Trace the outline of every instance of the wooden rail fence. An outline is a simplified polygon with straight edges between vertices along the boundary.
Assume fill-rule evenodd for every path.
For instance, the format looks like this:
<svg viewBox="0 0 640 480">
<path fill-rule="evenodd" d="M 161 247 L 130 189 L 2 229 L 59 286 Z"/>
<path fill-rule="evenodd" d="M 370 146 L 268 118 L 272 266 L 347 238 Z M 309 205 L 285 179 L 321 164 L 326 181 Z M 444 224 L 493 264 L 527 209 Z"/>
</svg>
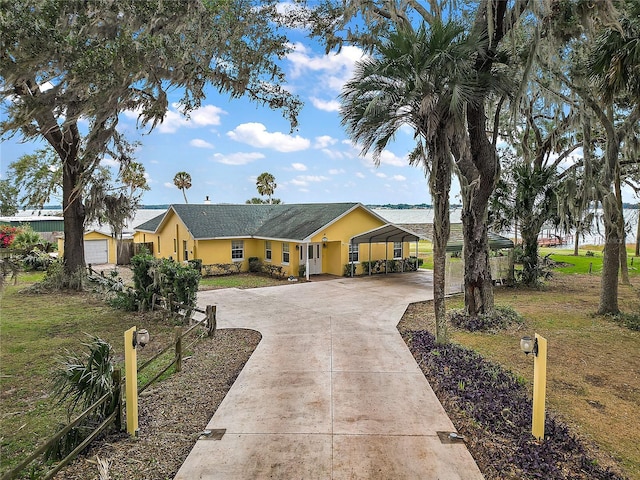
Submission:
<svg viewBox="0 0 640 480">
<path fill-rule="evenodd" d="M 184 320 L 189 322 L 190 326 L 183 332 L 181 326 L 176 326 L 174 330 L 174 340 L 137 368 L 138 373 L 146 369 L 172 348 L 175 354 L 172 359 L 163 369 L 144 385 L 138 387 L 138 393 L 142 392 L 155 382 L 175 364 L 175 371 L 180 372 L 182 368 L 183 352 L 199 341 L 201 337 L 197 337 L 187 347 L 183 347 L 183 339 L 194 332 L 197 327 L 206 327 L 208 337 L 214 337 L 217 324 L 216 315 L 217 310 L 215 305 L 207 305 L 204 310 L 197 307 L 191 307 L 175 301 L 171 295 L 166 299 L 154 295 L 152 304 L 152 308 L 165 310 L 169 316 L 182 316 Z M 124 405 L 122 397 L 122 390 L 125 380 L 119 369 L 114 371 L 113 380 L 115 387 L 113 394 L 106 394 L 79 415 L 71 422 L 49 438 L 13 469 L 3 474 L 0 480 L 14 480 L 33 462 L 46 452 L 53 445 L 81 422 L 94 410 L 115 397 L 117 401 L 116 409 L 79 445 L 62 460 L 40 477 L 45 480 L 49 480 L 64 467 L 68 464 L 111 424 L 115 423 L 117 430 L 122 429 L 122 413 Z M 204 316 L 198 320 L 193 319 L 193 313 L 199 313 Z"/>
</svg>

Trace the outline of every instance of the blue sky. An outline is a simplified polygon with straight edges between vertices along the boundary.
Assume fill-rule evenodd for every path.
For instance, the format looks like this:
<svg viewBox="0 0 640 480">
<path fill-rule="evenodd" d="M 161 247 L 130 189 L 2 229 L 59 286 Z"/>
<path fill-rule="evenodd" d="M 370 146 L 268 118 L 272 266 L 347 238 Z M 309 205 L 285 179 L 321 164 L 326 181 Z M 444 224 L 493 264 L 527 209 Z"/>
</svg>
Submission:
<svg viewBox="0 0 640 480">
<path fill-rule="evenodd" d="M 287 77 L 286 88 L 299 96 L 304 103 L 297 130 L 290 132 L 290 124 L 280 113 L 242 99 L 231 100 L 211 89 L 201 108 L 193 112 L 188 120 L 179 112 L 177 104 L 172 103 L 163 123 L 149 134 L 136 129 L 136 115 L 132 113 L 121 117 L 119 128 L 131 140 L 141 140 L 136 159 L 146 168 L 150 190 L 143 197 L 143 204 L 167 204 L 184 202 L 182 194 L 172 183 L 175 172 L 186 171 L 192 175 L 192 187 L 186 192 L 189 203 L 202 203 L 207 195 L 215 203 L 242 203 L 257 195 L 255 180 L 263 171 L 275 175 L 277 186 L 274 196 L 286 203 L 355 201 L 368 204 L 403 203 L 431 203 L 423 168 L 409 166 L 406 156 L 413 146 L 412 131 L 401 132 L 390 149 L 383 154 L 380 167 L 376 167 L 371 159 L 360 157 L 360 148 L 350 141 L 340 123 L 337 98 L 343 85 L 351 76 L 354 64 L 363 53 L 355 47 L 344 47 L 340 53 L 325 54 L 321 46 L 293 33 L 291 39 L 296 48 L 281 62 Z M 1 147 L 1 174 L 5 179 L 8 164 L 24 154 L 31 153 L 41 146 L 32 142 L 21 145 L 17 137 L 4 142 Z M 173 103 L 180 98 L 179 92 L 173 92 Z M 51 204 L 60 204 L 60 199 L 53 199 Z"/>
<path fill-rule="evenodd" d="M 184 203 L 182 193 L 172 184 L 173 176 L 180 171 L 186 171 L 192 175 L 192 187 L 186 192 L 189 203 L 202 203 L 207 195 L 213 203 L 242 203 L 257 195 L 255 180 L 263 171 L 275 175 L 277 186 L 274 196 L 286 203 L 344 202 L 361 202 L 365 204 L 431 203 L 423 168 L 409 166 L 407 155 L 414 145 L 413 132 L 409 129 L 401 130 L 391 147 L 383 153 L 380 166 L 376 168 L 370 156 L 362 157 L 358 146 L 351 142 L 340 124 L 338 96 L 344 83 L 351 77 L 355 63 L 363 54 L 357 47 L 347 46 L 338 53 L 325 54 L 321 46 L 307 39 L 299 32 L 292 32 L 290 37 L 295 49 L 281 62 L 287 77 L 287 88 L 304 102 L 297 129 L 291 133 L 289 123 L 280 113 L 242 99 L 232 100 L 211 88 L 201 107 L 187 118 L 180 113 L 176 101 L 182 96 L 176 90 L 170 94 L 171 106 L 163 123 L 150 133 L 136 129 L 136 115 L 132 112 L 121 116 L 119 128 L 131 140 L 138 140 L 142 143 L 137 152 L 137 159 L 146 169 L 150 190 L 144 194 L 143 201 L 145 205 Z M 32 142 L 21 145 L 17 137 L 3 142 L 0 148 L 0 175 L 5 179 L 7 166 L 23 154 L 30 153 L 43 146 Z M 452 186 L 452 203 L 460 203 L 459 188 L 455 179 Z M 636 201 L 629 188 L 622 197 L 628 202 Z M 60 205 L 60 198 L 51 200 L 51 204 Z"/>
</svg>

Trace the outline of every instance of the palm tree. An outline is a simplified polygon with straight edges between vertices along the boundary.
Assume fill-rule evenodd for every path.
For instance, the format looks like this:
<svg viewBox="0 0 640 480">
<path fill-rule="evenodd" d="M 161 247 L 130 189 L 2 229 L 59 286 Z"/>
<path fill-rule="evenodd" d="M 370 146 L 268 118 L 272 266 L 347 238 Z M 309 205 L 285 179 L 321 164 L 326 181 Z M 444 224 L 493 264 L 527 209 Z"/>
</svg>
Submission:
<svg viewBox="0 0 640 480">
<path fill-rule="evenodd" d="M 605 25 L 592 48 L 586 67 L 587 72 L 595 86 L 591 85 L 579 93 L 600 122 L 605 132 L 604 167 L 600 183 L 605 225 L 605 248 L 603 254 L 603 263 L 600 298 L 598 314 L 618 314 L 618 273 L 622 264 L 626 269 L 626 249 L 624 245 L 625 231 L 620 187 L 621 181 L 621 170 L 620 156 L 624 153 L 622 145 L 637 144 L 633 139 L 640 117 L 640 79 L 638 72 L 640 57 L 640 5 L 633 1 L 620 1 L 619 6 L 619 25 Z M 637 148 L 632 148 L 627 151 L 637 158 Z M 628 271 L 625 279 L 623 270 L 623 281 L 628 284 Z M 621 115 L 625 120 L 616 121 Z"/>
<path fill-rule="evenodd" d="M 473 98 L 474 86 L 471 74 L 473 67 L 475 49 L 465 36 L 463 27 L 455 23 L 434 21 L 428 31 L 424 26 L 415 31 L 409 27 L 394 32 L 377 44 L 372 57 L 357 63 L 354 76 L 345 86 L 341 95 L 341 118 L 352 140 L 361 144 L 363 155 L 372 150 L 374 161 L 379 164 L 381 154 L 402 126 L 407 125 L 415 130 L 416 147 L 409 157 L 410 164 L 422 164 L 429 179 L 429 186 L 434 205 L 434 306 L 436 317 L 436 339 L 439 344 L 447 342 L 445 299 L 445 249 L 449 234 L 449 197 L 452 161 L 452 143 L 466 136 L 460 129 L 464 124 L 465 105 Z"/>
<path fill-rule="evenodd" d="M 182 191 L 184 197 L 185 203 L 189 203 L 186 196 L 186 190 L 192 187 L 192 179 L 190 174 L 186 172 L 182 171 L 177 173 L 174 177 L 173 181 L 174 185 Z"/>
<path fill-rule="evenodd" d="M 274 176 L 268 172 L 264 172 L 257 177 L 256 185 L 258 193 L 262 196 L 268 196 L 268 203 L 272 205 L 272 196 L 274 192 L 277 187 Z"/>
</svg>

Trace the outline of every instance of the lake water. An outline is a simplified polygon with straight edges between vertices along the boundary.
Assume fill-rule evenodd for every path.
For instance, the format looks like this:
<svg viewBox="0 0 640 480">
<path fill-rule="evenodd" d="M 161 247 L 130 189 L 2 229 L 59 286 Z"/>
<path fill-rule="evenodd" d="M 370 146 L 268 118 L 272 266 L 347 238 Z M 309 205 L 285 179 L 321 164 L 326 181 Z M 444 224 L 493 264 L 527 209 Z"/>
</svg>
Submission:
<svg viewBox="0 0 640 480">
<path fill-rule="evenodd" d="M 421 223 L 433 223 L 433 209 L 392 209 L 376 208 L 372 210 L 390 223 L 402 224 Z M 588 234 L 581 238 L 579 243 L 582 245 L 600 245 L 604 244 L 604 227 L 601 219 L 602 211 L 598 210 L 592 229 L 592 233 Z M 624 215 L 626 226 L 626 243 L 635 243 L 640 210 L 636 209 L 624 209 Z M 461 208 L 450 209 L 450 219 L 451 223 L 461 223 Z M 502 234 L 510 238 L 514 236 L 514 232 L 502 232 Z"/>
</svg>

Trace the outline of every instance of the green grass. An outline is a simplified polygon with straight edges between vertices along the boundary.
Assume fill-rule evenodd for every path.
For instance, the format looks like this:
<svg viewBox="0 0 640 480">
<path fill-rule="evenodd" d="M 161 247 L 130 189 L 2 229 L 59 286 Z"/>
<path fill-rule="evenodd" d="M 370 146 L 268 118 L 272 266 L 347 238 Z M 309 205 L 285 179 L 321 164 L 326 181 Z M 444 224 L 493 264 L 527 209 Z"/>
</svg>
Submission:
<svg viewBox="0 0 640 480">
<path fill-rule="evenodd" d="M 0 323 L 0 390 L 2 400 L 0 404 L 0 471 L 5 472 L 58 430 L 58 425 L 67 421 L 65 408 L 57 404 L 51 396 L 52 386 L 51 377 L 59 359 L 66 355 L 67 351 L 83 353 L 86 349 L 81 345 L 89 339 L 84 333 L 98 336 L 113 345 L 115 362 L 123 362 L 124 331 L 133 326 L 149 329 L 152 339 L 150 345 L 138 352 L 139 365 L 173 339 L 173 325 L 162 321 L 157 315 L 132 313 L 114 310 L 104 304 L 101 298 L 88 294 L 67 293 L 31 294 L 22 291 L 32 282 L 41 278 L 42 274 L 20 274 L 18 286 L 8 285 L 0 295 L 1 306 Z"/>
<path fill-rule="evenodd" d="M 599 274 L 602 270 L 602 262 L 603 260 L 602 251 L 587 247 L 579 250 L 579 256 L 573 256 L 573 250 L 548 248 L 540 248 L 540 256 L 551 254 L 550 258 L 557 262 L 569 264 L 568 266 L 558 268 L 557 271 L 569 274 L 581 274 L 586 273 Z M 632 249 L 627 248 L 628 254 L 627 261 L 630 276 L 640 276 L 640 258 L 634 258 Z M 588 251 L 593 255 L 587 255 Z"/>
<path fill-rule="evenodd" d="M 201 279 L 199 284 L 201 288 L 238 288 L 242 289 L 263 287 L 283 284 L 284 283 L 289 283 L 285 280 L 251 274 L 239 274 L 235 275 L 207 277 Z"/>
<path fill-rule="evenodd" d="M 519 337 L 537 332 L 549 340 L 549 356 L 547 390 L 548 408 L 559 414 L 582 435 L 598 444 L 606 456 L 610 454 L 625 470 L 629 478 L 640 478 L 640 435 L 637 428 L 637 407 L 640 403 L 640 333 L 622 326 L 619 320 L 595 315 L 599 299 L 599 275 L 557 273 L 543 289 L 507 288 L 495 288 L 496 305 L 509 305 L 525 317 L 525 328 L 510 329 L 500 334 L 472 333 L 456 330 L 452 332 L 452 340 L 476 350 L 482 355 L 499 363 L 531 383 L 533 370 L 531 360 L 519 351 Z M 636 281 L 635 287 L 621 285 L 619 291 L 619 303 L 628 321 L 637 323 L 640 310 L 640 292 Z M 448 300 L 447 309 L 460 308 L 463 304 L 462 296 Z"/>
</svg>

